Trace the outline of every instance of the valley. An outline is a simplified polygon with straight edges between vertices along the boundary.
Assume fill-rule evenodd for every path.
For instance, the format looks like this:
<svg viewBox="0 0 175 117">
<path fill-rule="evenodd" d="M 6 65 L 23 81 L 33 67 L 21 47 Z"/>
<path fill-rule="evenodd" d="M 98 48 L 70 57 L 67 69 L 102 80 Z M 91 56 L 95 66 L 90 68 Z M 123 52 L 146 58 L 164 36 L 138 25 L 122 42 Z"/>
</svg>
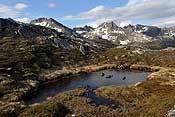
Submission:
<svg viewBox="0 0 175 117">
<path fill-rule="evenodd" d="M 175 93 L 174 89 L 175 85 L 175 44 L 174 30 L 152 26 L 140 25 L 129 25 L 126 27 L 119 27 L 113 22 L 104 22 L 95 29 L 89 26 L 81 27 L 77 27 L 73 29 L 67 27 L 51 18 L 41 18 L 31 21 L 31 23 L 24 23 L 18 22 L 12 19 L 8 19 L 0 18 L 0 99 L 0 116 L 38 117 L 73 116 L 89 117 L 94 116 L 142 116 L 174 116 L 173 109 L 175 102 Z M 62 87 L 55 87 L 50 90 L 46 90 L 57 82 L 65 83 L 72 80 L 74 86 L 68 85 L 69 89 L 60 91 Z M 49 94 L 43 99 L 32 104 L 27 104 L 26 100 L 35 99 L 41 90 Z M 130 76 L 126 76 L 129 70 L 133 75 L 131 78 L 132 83 L 126 83 Z M 120 81 L 124 82 L 128 85 L 118 83 L 114 78 L 121 74 Z M 102 73 L 107 74 L 104 70 L 106 70 L 110 73 L 102 81 Z M 83 83 L 83 87 L 78 85 L 79 81 Z M 95 89 L 93 85 L 100 83 Z M 50 94 L 57 88 L 54 95 Z M 106 80 L 108 85 L 104 85 Z M 136 76 L 141 72 L 143 74 Z"/>
</svg>

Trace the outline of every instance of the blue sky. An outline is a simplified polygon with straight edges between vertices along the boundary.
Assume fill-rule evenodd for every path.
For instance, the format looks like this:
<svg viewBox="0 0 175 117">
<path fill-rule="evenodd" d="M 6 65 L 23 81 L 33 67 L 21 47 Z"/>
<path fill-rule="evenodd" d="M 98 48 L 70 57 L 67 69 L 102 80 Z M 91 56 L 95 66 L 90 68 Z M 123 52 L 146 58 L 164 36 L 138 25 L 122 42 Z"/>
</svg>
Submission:
<svg viewBox="0 0 175 117">
<path fill-rule="evenodd" d="M 113 20 L 119 25 L 126 25 L 130 23 L 134 24 L 139 23 L 152 25 L 163 26 L 171 26 L 175 24 L 175 4 L 174 0 L 169 0 L 167 3 L 167 0 L 0 0 L 0 17 L 10 17 L 23 22 L 28 22 L 33 19 L 41 17 L 50 17 L 54 18 L 65 25 L 71 27 L 86 25 L 96 26 L 105 21 L 109 21 Z"/>
</svg>

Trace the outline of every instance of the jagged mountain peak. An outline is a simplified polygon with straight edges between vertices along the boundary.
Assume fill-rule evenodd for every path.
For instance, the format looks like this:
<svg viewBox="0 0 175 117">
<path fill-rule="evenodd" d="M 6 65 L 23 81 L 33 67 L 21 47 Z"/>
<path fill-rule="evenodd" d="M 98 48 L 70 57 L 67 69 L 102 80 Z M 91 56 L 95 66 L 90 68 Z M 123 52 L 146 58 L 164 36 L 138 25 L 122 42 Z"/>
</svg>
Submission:
<svg viewBox="0 0 175 117">
<path fill-rule="evenodd" d="M 124 29 L 125 29 L 132 32 L 142 33 L 148 36 L 152 37 L 156 37 L 160 35 L 161 35 L 162 31 L 161 33 L 161 28 L 154 26 L 150 26 L 138 24 L 134 25 L 129 25 L 124 27 Z"/>
<path fill-rule="evenodd" d="M 111 30 L 117 30 L 119 27 L 112 21 L 108 22 L 105 22 L 98 26 L 97 29 L 104 29 L 105 28 Z"/>
<path fill-rule="evenodd" d="M 124 32 L 123 28 L 122 28 L 118 26 L 112 21 L 108 22 L 105 22 L 100 25 L 95 29 L 94 33 L 105 35 L 103 34 L 107 35 L 111 35 L 109 34 L 113 33 L 111 34 L 116 33 L 120 33 L 124 34 Z"/>
<path fill-rule="evenodd" d="M 90 26 L 86 25 L 81 27 L 76 27 L 73 29 L 90 29 L 94 30 L 94 28 Z"/>
<path fill-rule="evenodd" d="M 92 31 L 96 29 L 90 26 L 86 25 L 85 24 L 84 28 L 90 31 Z"/>
<path fill-rule="evenodd" d="M 59 22 L 52 18 L 39 18 L 34 20 L 33 21 L 32 19 L 31 24 L 35 24 L 38 25 L 36 24 L 43 26 L 47 26 L 46 23 L 46 22 L 50 23 L 51 24 L 56 24 L 60 26 L 63 26 L 63 24 L 59 23 Z M 45 22 L 45 23 L 41 23 L 40 25 L 40 22 Z"/>
<path fill-rule="evenodd" d="M 61 32 L 65 34 L 69 37 L 78 37 L 79 35 L 73 30 L 66 26 L 65 26 L 54 19 L 52 18 L 39 18 L 34 20 L 33 21 L 32 19 L 31 24 L 43 26 L 49 28 L 54 29 L 59 32 Z"/>
<path fill-rule="evenodd" d="M 66 27 L 62 24 L 56 21 L 55 19 L 51 18 L 39 18 L 34 20 L 33 20 L 29 23 L 36 25 L 44 26 L 45 27 L 52 28 L 58 31 L 58 32 L 62 32 L 62 29 L 60 28 L 68 28 Z"/>
<path fill-rule="evenodd" d="M 84 27 L 75 27 L 73 30 L 79 34 L 84 34 L 90 32 L 90 31 L 94 31 L 95 29 L 93 27 L 85 25 Z"/>
<path fill-rule="evenodd" d="M 114 42 L 116 42 L 118 38 L 121 38 L 118 36 L 124 35 L 125 37 L 125 33 L 124 30 L 120 27 L 119 27 L 112 21 L 110 22 L 105 22 L 98 26 L 95 30 L 91 31 L 88 33 L 82 36 L 84 37 L 92 39 L 104 39 Z"/>
</svg>

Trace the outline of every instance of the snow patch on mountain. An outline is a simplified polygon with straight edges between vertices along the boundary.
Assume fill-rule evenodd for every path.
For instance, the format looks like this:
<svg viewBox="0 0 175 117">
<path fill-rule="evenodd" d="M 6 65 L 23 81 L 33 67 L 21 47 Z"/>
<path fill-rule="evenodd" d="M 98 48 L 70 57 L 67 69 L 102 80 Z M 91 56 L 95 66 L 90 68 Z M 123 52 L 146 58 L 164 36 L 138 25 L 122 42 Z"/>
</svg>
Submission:
<svg viewBox="0 0 175 117">
<path fill-rule="evenodd" d="M 120 44 L 123 45 L 127 45 L 129 42 L 129 40 L 121 41 L 120 39 Z"/>
<path fill-rule="evenodd" d="M 41 25 L 39 26 L 49 27 L 49 24 L 46 22 L 42 22 L 38 23 L 35 23 L 35 25 Z"/>
<path fill-rule="evenodd" d="M 75 31 L 79 34 L 82 34 L 88 32 L 86 31 Z"/>
<path fill-rule="evenodd" d="M 125 31 L 120 27 L 119 27 L 113 22 L 105 22 L 100 25 L 94 30 L 89 32 L 84 35 L 83 36 L 87 38 L 94 39 L 94 38 L 97 39 L 103 39 L 108 40 L 114 42 L 116 42 L 117 38 L 122 35 L 125 35 Z"/>
<path fill-rule="evenodd" d="M 89 39 L 94 39 L 107 40 L 112 42 L 120 46 L 124 45 L 128 45 L 132 44 L 135 45 L 135 44 L 139 45 L 139 43 L 148 43 L 153 42 L 157 40 L 160 41 L 156 38 L 154 38 L 154 36 L 159 35 L 160 31 L 159 28 L 150 26 L 138 25 L 129 25 L 124 27 L 120 27 L 118 26 L 113 22 L 104 22 L 95 29 L 91 31 L 84 33 L 82 33 L 82 36 Z"/>
<path fill-rule="evenodd" d="M 61 28 L 53 27 L 48 23 L 50 22 L 42 21 L 44 22 L 35 23 L 35 25 L 37 25 L 45 27 L 52 28 L 58 31 L 58 32 L 62 32 L 62 29 Z"/>
</svg>

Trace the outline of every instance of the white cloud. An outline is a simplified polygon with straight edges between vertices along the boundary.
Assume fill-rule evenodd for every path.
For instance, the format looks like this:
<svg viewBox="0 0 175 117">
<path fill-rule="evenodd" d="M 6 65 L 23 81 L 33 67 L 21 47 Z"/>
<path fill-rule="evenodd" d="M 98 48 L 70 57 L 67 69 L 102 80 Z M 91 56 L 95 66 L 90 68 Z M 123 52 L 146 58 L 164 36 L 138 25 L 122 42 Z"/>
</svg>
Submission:
<svg viewBox="0 0 175 117">
<path fill-rule="evenodd" d="M 132 21 L 128 20 L 129 21 L 121 21 L 120 23 L 120 27 L 129 26 L 127 25 L 132 24 Z"/>
<path fill-rule="evenodd" d="M 109 22 L 115 20 L 113 19 L 108 18 L 110 19 L 105 18 L 107 19 L 103 18 L 105 19 L 99 19 L 93 22 L 90 22 L 86 24 L 82 25 L 83 26 L 87 25 L 93 27 L 93 28 L 97 28 L 101 23 L 105 22 Z"/>
<path fill-rule="evenodd" d="M 4 17 L 2 18 L 7 17 L 17 17 L 15 16 L 19 15 L 19 11 L 16 11 L 13 7 L 2 4 L 0 4 L 0 17 Z"/>
<path fill-rule="evenodd" d="M 23 9 L 27 8 L 28 6 L 26 4 L 20 3 L 18 3 L 13 6 L 6 5 L 4 4 L 0 4 L 0 17 L 5 18 L 9 17 L 14 18 L 19 17 L 21 14 Z"/>
<path fill-rule="evenodd" d="M 28 18 L 18 18 L 14 20 L 25 23 L 29 23 L 31 20 Z"/>
<path fill-rule="evenodd" d="M 105 16 L 103 15 L 108 15 L 109 13 L 110 8 L 108 8 L 104 6 L 100 5 L 102 6 L 98 6 L 86 12 L 83 12 L 76 16 L 67 16 L 63 17 L 63 19 L 68 20 L 78 20 L 91 19 L 97 18 L 101 19 L 99 18 Z"/>
<path fill-rule="evenodd" d="M 55 8 L 56 6 L 56 4 L 54 3 L 48 3 L 48 7 L 51 8 Z"/>
<path fill-rule="evenodd" d="M 134 23 L 130 20 L 122 21 L 117 20 L 113 18 L 109 19 L 111 18 L 107 19 L 99 19 L 93 22 L 86 23 L 86 24 L 80 26 L 85 26 L 86 25 L 90 26 L 94 28 L 96 28 L 101 24 L 104 22 L 108 22 L 113 21 L 119 26 L 122 27 L 130 25 L 128 24 L 132 24 Z"/>
<path fill-rule="evenodd" d="M 28 7 L 29 6 L 23 3 L 17 3 L 14 7 L 16 8 L 14 9 L 21 10 L 22 10 Z"/>
<path fill-rule="evenodd" d="M 128 0 L 130 1 L 126 4 L 129 5 L 127 6 L 136 4 L 147 1 L 145 0 Z"/>
<path fill-rule="evenodd" d="M 87 25 L 92 27 L 95 28 L 96 28 L 101 24 L 105 22 L 108 22 L 113 21 L 118 25 L 122 27 L 126 26 L 130 24 L 133 24 L 132 21 L 129 20 L 123 21 L 116 20 L 115 18 L 102 18 L 104 19 L 99 19 L 95 21 L 91 22 L 78 26 L 78 27 Z"/>
<path fill-rule="evenodd" d="M 175 16 L 171 16 L 173 17 L 169 17 L 167 18 L 161 19 L 154 21 L 153 21 L 152 25 L 163 27 L 166 27 L 164 26 L 168 27 L 175 26 Z"/>
<path fill-rule="evenodd" d="M 105 19 L 115 19 L 115 20 L 120 22 L 123 21 L 130 21 L 134 22 L 141 21 L 151 22 L 151 21 L 155 20 L 159 21 L 164 19 L 167 18 L 175 16 L 175 1 L 173 0 L 133 0 L 129 0 L 129 1 L 125 6 L 117 7 L 113 7 L 113 8 L 102 6 L 98 6 L 88 11 L 83 12 L 77 15 L 71 15 L 63 17 L 64 20 L 86 20 L 91 19 L 98 21 L 100 18 L 100 20 Z"/>
</svg>

